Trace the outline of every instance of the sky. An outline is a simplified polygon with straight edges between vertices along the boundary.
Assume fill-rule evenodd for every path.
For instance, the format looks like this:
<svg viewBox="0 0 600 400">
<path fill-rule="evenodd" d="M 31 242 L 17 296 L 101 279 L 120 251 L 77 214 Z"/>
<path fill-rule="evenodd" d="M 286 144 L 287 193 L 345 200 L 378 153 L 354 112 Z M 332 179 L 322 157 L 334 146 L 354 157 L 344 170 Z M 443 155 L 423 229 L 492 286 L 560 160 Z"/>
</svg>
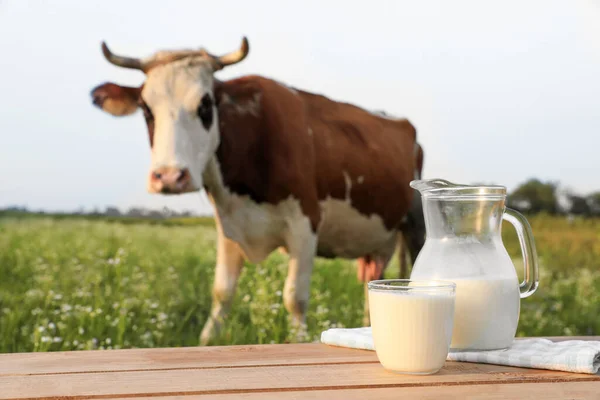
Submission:
<svg viewBox="0 0 600 400">
<path fill-rule="evenodd" d="M 160 49 L 206 48 L 215 55 L 237 49 L 244 34 L 251 45 L 248 59 L 215 74 L 222 80 L 254 73 L 369 109 L 379 109 L 409 119 L 417 128 L 418 139 L 425 151 L 424 178 L 445 178 L 458 183 L 487 182 L 505 185 L 510 190 L 531 177 L 556 181 L 582 194 L 600 189 L 600 0 L 526 1 L 355 1 L 208 1 L 52 1 L 0 0 L 0 180 L 0 207 L 19 205 L 56 212 L 116 206 L 124 210 L 134 206 L 188 210 L 207 215 L 212 211 L 204 192 L 175 196 L 150 195 L 145 191 L 150 155 L 145 124 L 141 112 L 126 118 L 114 118 L 92 106 L 89 94 L 94 86 L 107 81 L 133 86 L 143 83 L 144 73 L 111 66 L 102 56 L 100 44 L 105 39 L 113 52 L 142 58 Z"/>
</svg>

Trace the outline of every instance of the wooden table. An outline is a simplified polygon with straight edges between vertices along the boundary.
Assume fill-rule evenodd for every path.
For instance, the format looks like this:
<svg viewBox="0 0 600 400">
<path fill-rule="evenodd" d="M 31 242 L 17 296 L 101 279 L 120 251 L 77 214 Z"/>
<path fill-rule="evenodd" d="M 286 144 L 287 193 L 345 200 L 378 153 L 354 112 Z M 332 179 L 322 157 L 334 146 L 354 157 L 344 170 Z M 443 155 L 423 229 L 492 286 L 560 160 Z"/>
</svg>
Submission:
<svg viewBox="0 0 600 400">
<path fill-rule="evenodd" d="M 400 397 L 415 399 L 477 398 L 494 399 L 504 398 L 525 399 L 600 399 L 600 375 L 578 374 L 545 370 L 526 369 L 482 364 L 448 362 L 438 374 L 427 376 L 398 375 L 385 371 L 378 362 L 374 352 L 333 347 L 319 344 L 175 348 L 4 354 L 0 356 L 0 399 L 139 399 L 170 400 L 213 399 L 226 400 L 239 398 L 254 399 L 396 399 Z"/>
</svg>

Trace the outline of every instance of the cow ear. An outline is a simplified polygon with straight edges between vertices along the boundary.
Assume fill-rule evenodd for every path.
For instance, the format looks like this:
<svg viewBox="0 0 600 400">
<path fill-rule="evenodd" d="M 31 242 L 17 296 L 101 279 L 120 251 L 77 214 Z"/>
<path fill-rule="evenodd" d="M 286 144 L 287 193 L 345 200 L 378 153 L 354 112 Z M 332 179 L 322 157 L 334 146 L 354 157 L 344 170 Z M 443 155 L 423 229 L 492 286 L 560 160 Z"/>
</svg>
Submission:
<svg viewBox="0 0 600 400">
<path fill-rule="evenodd" d="M 93 104 L 108 113 L 114 116 L 125 116 L 133 114 L 137 109 L 141 92 L 140 88 L 121 86 L 111 83 L 105 83 L 96 87 L 91 91 L 91 95 Z"/>
</svg>

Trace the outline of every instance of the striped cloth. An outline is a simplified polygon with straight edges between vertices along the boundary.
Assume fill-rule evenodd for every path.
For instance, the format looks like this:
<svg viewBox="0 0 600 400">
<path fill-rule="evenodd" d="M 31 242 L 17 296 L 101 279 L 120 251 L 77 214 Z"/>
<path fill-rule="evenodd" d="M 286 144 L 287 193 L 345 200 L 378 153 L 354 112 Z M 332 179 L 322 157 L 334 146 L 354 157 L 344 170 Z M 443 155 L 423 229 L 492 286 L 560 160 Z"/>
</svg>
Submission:
<svg viewBox="0 0 600 400">
<path fill-rule="evenodd" d="M 560 342 L 554 342 L 541 338 L 534 338 L 530 339 L 516 339 L 509 349 L 495 351 L 449 352 L 447 360 L 480 363 L 494 364 L 518 367 L 555 370 L 579 373 L 598 374 L 600 367 L 600 341 L 569 340 Z M 354 348 L 368 350 L 375 350 L 370 326 L 360 328 L 337 328 L 324 331 L 321 335 L 321 342 L 328 345 Z"/>
</svg>

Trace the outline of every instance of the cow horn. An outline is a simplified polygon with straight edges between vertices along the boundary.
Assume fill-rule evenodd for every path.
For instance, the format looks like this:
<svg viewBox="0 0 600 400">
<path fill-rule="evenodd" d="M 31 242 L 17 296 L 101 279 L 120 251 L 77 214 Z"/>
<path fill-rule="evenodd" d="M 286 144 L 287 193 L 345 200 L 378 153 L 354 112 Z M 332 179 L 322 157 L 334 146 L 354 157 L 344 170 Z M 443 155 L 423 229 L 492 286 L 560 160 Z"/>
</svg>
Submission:
<svg viewBox="0 0 600 400">
<path fill-rule="evenodd" d="M 223 67 L 237 63 L 241 62 L 249 53 L 249 44 L 247 39 L 244 35 L 240 48 L 228 54 L 222 55 L 224 56 L 217 57 L 218 62 Z"/>
<path fill-rule="evenodd" d="M 104 41 L 102 43 L 102 51 L 104 56 L 111 64 L 122 67 L 127 68 L 133 69 L 144 70 L 144 66 L 141 60 L 136 58 L 125 57 L 116 55 L 110 51 L 108 47 Z"/>
</svg>

